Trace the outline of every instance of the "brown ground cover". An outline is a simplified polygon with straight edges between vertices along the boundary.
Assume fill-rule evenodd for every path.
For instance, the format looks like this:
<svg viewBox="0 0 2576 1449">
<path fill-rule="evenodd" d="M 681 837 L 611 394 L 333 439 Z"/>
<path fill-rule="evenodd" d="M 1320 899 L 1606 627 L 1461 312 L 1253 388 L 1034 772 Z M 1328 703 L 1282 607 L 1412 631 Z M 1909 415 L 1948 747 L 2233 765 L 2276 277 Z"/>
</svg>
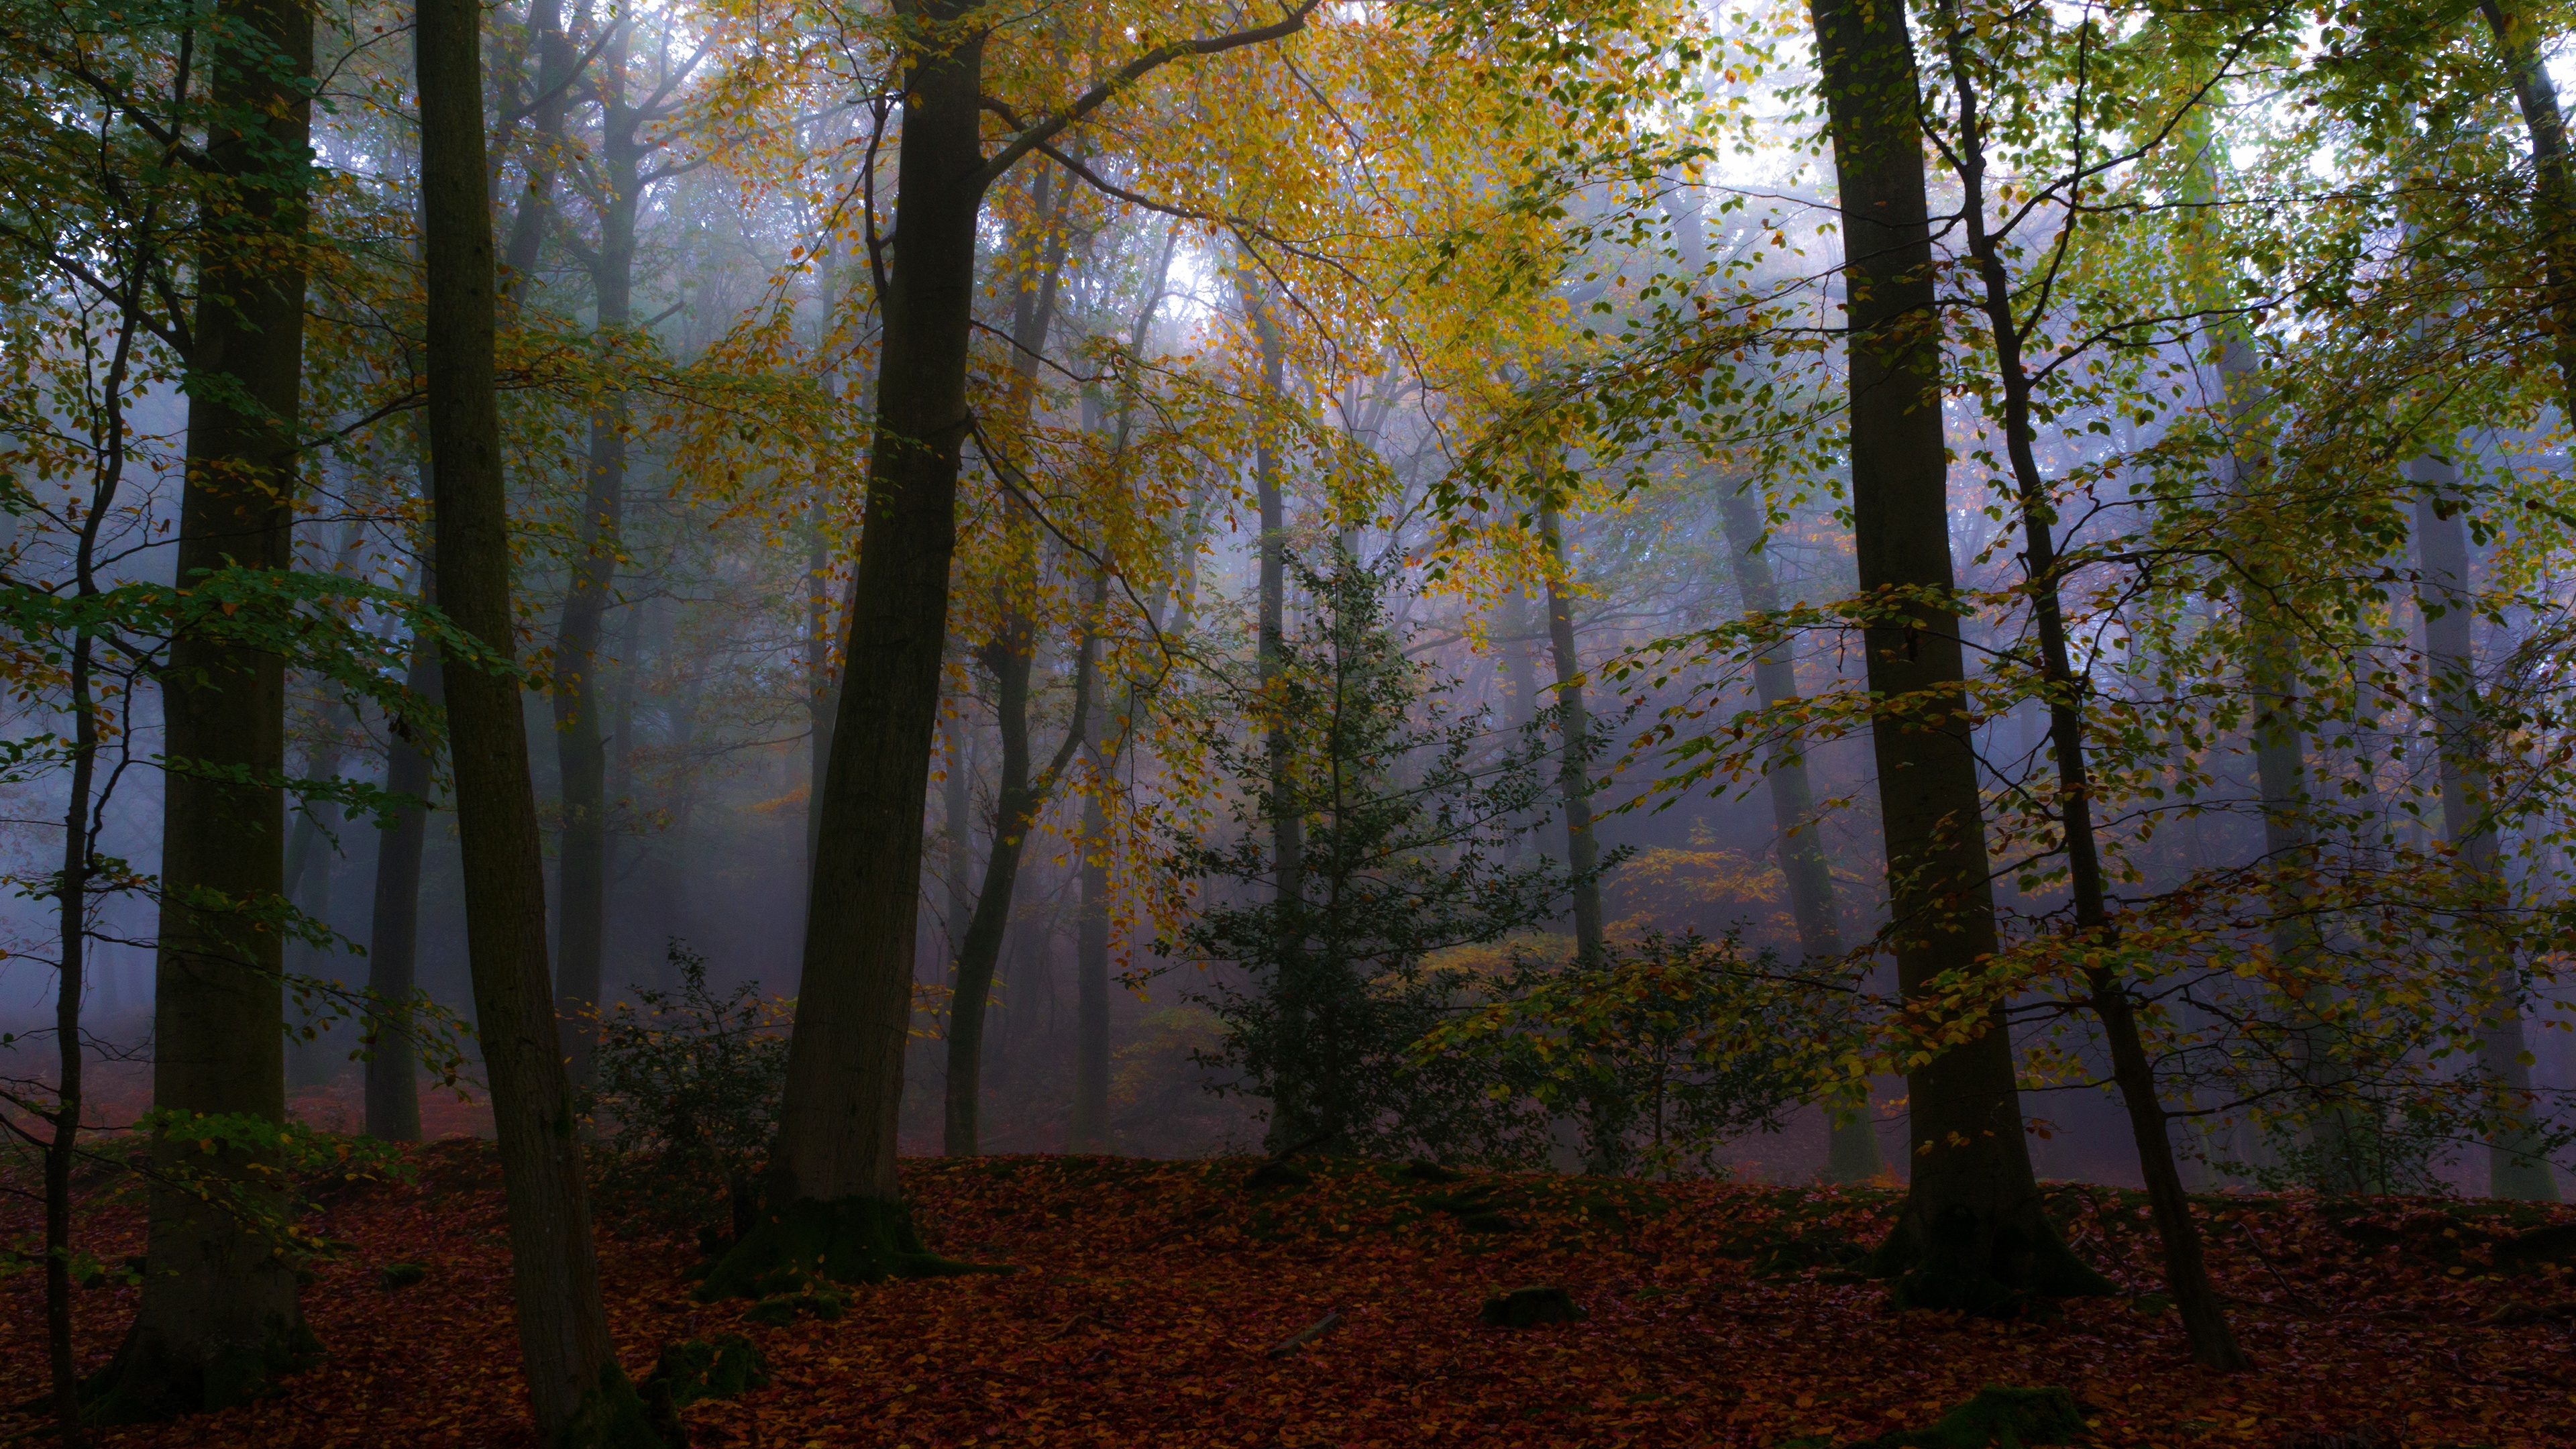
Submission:
<svg viewBox="0 0 2576 1449">
<path fill-rule="evenodd" d="M 2076 1393 L 2102 1445 L 2285 1445 L 2374 1430 L 2414 1447 L 2576 1445 L 2570 1282 L 2576 1213 L 2409 1200 L 2205 1199 L 2216 1273 L 2258 1369 L 2232 1378 L 2194 1369 L 2156 1289 L 2155 1246 L 2137 1195 L 2069 1185 L 2051 1192 L 2077 1248 L 2140 1297 L 2069 1302 L 2061 1316 L 1998 1322 L 1890 1310 L 1853 1261 L 1886 1221 L 1894 1193 L 1475 1174 L 1454 1182 L 1381 1164 L 1325 1164 L 1305 1183 L 1247 1186 L 1253 1163 L 1013 1157 L 906 1164 L 921 1226 L 941 1253 L 1018 1271 L 854 1289 L 841 1316 L 763 1325 L 690 1297 L 693 1243 L 612 1233 L 602 1245 L 612 1324 L 639 1377 L 668 1340 L 743 1331 L 766 1355 L 771 1386 L 687 1410 L 697 1444 L 778 1446 L 1010 1443 L 1219 1445 L 1714 1444 L 1843 1443 L 1931 1422 L 1985 1384 L 2061 1385 Z M 355 1187 L 316 1203 L 311 1226 L 345 1247 L 317 1265 L 305 1302 L 330 1356 L 277 1399 L 233 1412 L 100 1435 L 106 1446 L 428 1446 L 529 1444 L 512 1330 L 499 1198 L 487 1146 L 467 1140 L 420 1149 L 415 1183 Z M 13 1400 L 42 1388 L 41 1281 L 21 1272 L 0 1286 L 0 1380 Z M 1517 1330 L 1479 1323 L 1489 1296 L 1536 1283 L 1567 1288 L 1586 1320 Z M 131 1310 L 132 1288 L 102 1285 L 79 1294 L 83 1362 L 102 1361 Z M 87 1246 L 110 1261 L 141 1246 L 134 1210 L 108 1204 L 89 1214 Z M 379 1270 L 398 1261 L 426 1269 L 415 1287 L 383 1288 Z M 1268 1351 L 1333 1313 L 1332 1331 L 1277 1357 Z M 0 1415 L 0 1435 L 38 1427 L 23 1407 Z M 0 1227 L 15 1238 L 35 1225 L 23 1202 Z"/>
</svg>

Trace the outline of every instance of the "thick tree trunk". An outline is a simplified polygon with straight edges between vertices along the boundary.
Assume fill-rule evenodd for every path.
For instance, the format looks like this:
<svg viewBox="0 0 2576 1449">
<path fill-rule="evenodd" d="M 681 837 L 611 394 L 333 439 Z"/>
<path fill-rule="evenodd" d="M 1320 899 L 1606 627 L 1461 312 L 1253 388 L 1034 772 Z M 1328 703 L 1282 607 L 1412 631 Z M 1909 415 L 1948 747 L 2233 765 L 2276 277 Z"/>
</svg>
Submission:
<svg viewBox="0 0 2576 1449">
<path fill-rule="evenodd" d="M 511 557 L 495 388 L 495 282 L 484 148 L 478 6 L 466 0 L 420 0 L 416 13 L 427 278 L 428 427 L 434 484 L 435 564 L 442 608 L 483 657 L 453 661 L 446 682 L 456 804 L 462 836 L 468 936 L 477 1017 L 505 1187 L 519 1345 L 539 1438 L 552 1446 L 658 1444 L 615 1355 L 603 1312 L 571 1091 L 563 1068 L 546 966 L 543 867 L 518 683 L 500 668 L 512 660 Z"/>
<path fill-rule="evenodd" d="M 946 0 L 905 9 L 941 42 L 913 54 L 906 71 L 894 256 L 885 303 L 876 446 L 871 450 L 865 532 L 857 566 L 841 696 L 825 784 L 798 1007 L 768 1194 L 773 1215 L 809 1202 L 842 1219 L 900 1220 L 895 1129 L 911 1003 L 924 801 L 948 620 L 948 577 L 955 546 L 955 493 L 961 447 L 969 423 L 964 389 L 975 293 L 982 37 L 956 26 L 969 7 Z M 744 1262 L 777 1248 L 753 1235 L 733 1255 Z"/>
<path fill-rule="evenodd" d="M 399 806 L 380 839 L 375 876 L 369 951 L 369 992 L 378 1015 L 364 1079 L 365 1128 L 370 1135 L 389 1141 L 418 1141 L 421 1135 L 417 1077 L 420 1058 L 411 1025 L 411 1005 L 417 985 L 417 935 L 421 873 L 432 775 L 430 758 L 407 733 L 395 733 L 389 743 L 385 788 L 414 802 Z M 434 640 L 417 639 L 404 687 L 412 694 L 434 705 L 442 702 L 441 672 Z M 425 576 L 424 599 L 432 596 Z"/>
<path fill-rule="evenodd" d="M 1802 732 L 1782 724 L 1767 753 L 1765 771 L 1786 890 L 1803 957 L 1810 964 L 1838 961 L 1844 953 L 1836 894 L 1816 815 Z M 1722 528 L 1740 600 L 1748 614 L 1776 615 L 1783 605 L 1777 581 L 1762 546 L 1767 530 L 1760 505 L 1746 483 L 1721 493 L 1719 504 Z M 1849 1184 L 1874 1180 L 1886 1172 L 1864 1085 L 1857 1103 L 1829 1105 L 1828 1155 L 1821 1174 L 1826 1182 Z M 1756 704 L 1773 720 L 1786 720 L 1786 707 L 1799 697 L 1793 645 L 1785 638 L 1754 661 Z"/>
<path fill-rule="evenodd" d="M 948 583 L 956 536 L 956 485 L 963 440 L 972 423 L 966 403 L 981 198 L 993 179 L 1034 148 L 1040 132 L 1026 133 L 987 161 L 979 143 L 984 32 L 977 27 L 979 0 L 905 0 L 895 8 L 908 36 L 892 265 L 884 297 L 877 435 L 870 456 L 865 529 L 854 582 L 843 688 L 827 776 L 798 1007 L 769 1179 L 770 1222 L 737 1244 L 701 1291 L 735 1293 L 805 1244 L 828 1245 L 829 1271 L 846 1276 L 917 1246 L 900 1200 L 895 1148 L 917 937 L 923 817 L 949 615 Z M 1053 125 L 1069 125 L 1156 65 L 1296 30 L 1315 0 L 1302 11 L 1244 35 L 1156 47 L 1064 111 Z"/>
<path fill-rule="evenodd" d="M 1936 997 L 1943 982 L 1972 974 L 1998 943 L 1956 616 L 1940 603 L 1953 589 L 1940 385 L 1940 323 L 1934 286 L 1913 47 L 1902 7 L 1829 0 L 1813 7 L 1839 184 L 1849 299 L 1852 499 L 1860 589 L 1887 612 L 1864 632 L 1868 681 L 1881 706 L 1873 724 L 1890 895 L 1890 941 L 1907 1001 Z M 1904 1211 L 1876 1257 L 1881 1272 L 1907 1272 L 1899 1296 L 1924 1306 L 1992 1307 L 2021 1295 L 2099 1291 L 2103 1282 L 2067 1251 L 2044 1215 L 2024 1136 L 2012 1050 L 1998 1010 L 1976 1037 L 1909 1071 L 1911 1178 Z"/>
<path fill-rule="evenodd" d="M 2425 622 L 2426 658 L 2438 744 L 2444 834 L 2471 899 L 2463 938 L 2470 942 L 2469 974 L 2488 991 L 2479 1037 L 2478 1066 L 2502 1096 L 2505 1122 L 2488 1147 L 2491 1198 L 2559 1201 L 2555 1174 L 2545 1158 L 2532 1151 L 2531 1086 L 2519 975 L 2511 958 L 2486 931 L 2476 915 L 2501 905 L 2503 895 L 2484 726 L 2477 691 L 2469 548 L 2456 467 L 2446 458 L 2426 454 L 2409 465 L 2408 477 L 2425 486 L 2416 501 L 2414 518 L 2419 561 L 2417 600 Z"/>
<path fill-rule="evenodd" d="M 224 214 L 203 257 L 191 370 L 186 470 L 176 562 L 179 587 L 194 588 L 206 570 L 287 568 L 298 459 L 305 280 L 297 254 L 306 224 L 311 14 L 290 0 L 226 0 L 214 66 L 215 119 L 206 146 L 224 186 L 207 205 Z M 155 1029 L 154 1105 L 165 1112 L 284 1119 L 280 935 L 257 920 L 283 893 L 283 664 L 278 656 L 193 633 L 174 639 L 163 679 L 167 756 Z M 115 1359 L 92 1387 L 94 1419 L 130 1422 L 222 1407 L 262 1394 L 313 1351 L 292 1271 L 264 1236 L 182 1181 L 191 1175 L 235 1176 L 260 1167 L 228 1147 L 202 1152 L 184 1131 L 155 1141 L 159 1177 L 148 1212 L 148 1269 L 135 1319 Z M 262 1179 L 249 1177 L 235 1189 L 278 1205 Z M 221 777 L 247 771 L 248 785 Z"/>
</svg>

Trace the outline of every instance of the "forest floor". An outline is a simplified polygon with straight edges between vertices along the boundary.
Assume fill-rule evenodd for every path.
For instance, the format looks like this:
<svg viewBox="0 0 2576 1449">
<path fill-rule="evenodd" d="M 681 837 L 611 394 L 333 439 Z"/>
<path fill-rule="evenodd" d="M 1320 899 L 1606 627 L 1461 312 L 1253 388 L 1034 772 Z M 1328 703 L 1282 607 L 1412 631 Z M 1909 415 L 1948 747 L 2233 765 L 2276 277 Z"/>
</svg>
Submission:
<svg viewBox="0 0 2576 1449">
<path fill-rule="evenodd" d="M 1018 1271 L 854 1289 L 841 1316 L 762 1324 L 690 1297 L 693 1244 L 610 1233 L 601 1247 L 610 1318 L 630 1372 L 643 1376 L 667 1341 L 744 1332 L 767 1358 L 770 1386 L 687 1409 L 694 1443 L 754 1446 L 1041 1443 L 1291 1446 L 1499 1444 L 1826 1446 L 1929 1424 L 1987 1384 L 2069 1388 L 2103 1445 L 2576 1446 L 2576 1211 L 2444 1202 L 2245 1196 L 2201 1200 L 2215 1272 L 2256 1369 L 2228 1377 L 2193 1368 L 2158 1288 L 2155 1242 L 2137 1193 L 2053 1185 L 2051 1206 L 2078 1250 L 2136 1296 L 2070 1301 L 2056 1319 L 1997 1322 L 1891 1309 L 1851 1268 L 1887 1222 L 1895 1192 L 1473 1174 L 1447 1183 L 1383 1164 L 1323 1164 L 1309 1182 L 1250 1187 L 1251 1162 L 1017 1157 L 905 1164 L 924 1235 L 943 1254 Z M 328 1356 L 275 1399 L 220 1414 L 97 1435 L 104 1446 L 429 1446 L 530 1444 L 513 1332 L 497 1176 L 486 1144 L 459 1140 L 419 1149 L 416 1182 L 358 1186 L 317 1205 L 311 1226 L 343 1247 L 316 1267 L 304 1302 Z M 40 1275 L 23 1271 L 0 1285 L 0 1384 L 15 1401 L 44 1384 Z M 1563 1286 L 1587 1319 L 1519 1330 L 1479 1323 L 1488 1296 L 1531 1284 Z M 109 1284 L 78 1294 L 78 1340 L 85 1366 L 104 1361 L 137 1290 Z M 141 1247 L 134 1209 L 109 1205 L 86 1221 L 87 1246 L 108 1262 Z M 0 1233 L 23 1243 L 35 1220 L 22 1201 L 0 1216 Z M 1282 1354 L 1269 1352 L 1331 1313 L 1335 1329 Z M 40 1428 L 24 1407 L 0 1412 L 0 1436 Z M 413 1287 L 381 1286 L 391 1262 L 426 1270 Z"/>
</svg>

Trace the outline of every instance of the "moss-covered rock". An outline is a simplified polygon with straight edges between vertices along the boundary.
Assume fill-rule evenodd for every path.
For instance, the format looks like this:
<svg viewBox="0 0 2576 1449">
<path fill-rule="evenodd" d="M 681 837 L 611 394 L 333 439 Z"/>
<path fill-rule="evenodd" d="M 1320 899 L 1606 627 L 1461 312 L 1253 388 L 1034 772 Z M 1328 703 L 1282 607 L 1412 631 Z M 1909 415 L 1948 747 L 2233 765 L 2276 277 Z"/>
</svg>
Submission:
<svg viewBox="0 0 2576 1449">
<path fill-rule="evenodd" d="M 1568 1290 L 1558 1286 L 1528 1286 L 1485 1300 L 1478 1320 L 1487 1327 L 1529 1328 L 1547 1324 L 1583 1321 L 1589 1314 L 1572 1300 Z"/>
<path fill-rule="evenodd" d="M 680 1340 L 664 1345 L 650 1381 L 663 1387 L 674 1405 L 681 1407 L 703 1400 L 729 1398 L 751 1390 L 768 1387 L 771 1381 L 764 1356 L 750 1338 L 729 1332 L 710 1339 Z"/>
<path fill-rule="evenodd" d="M 2022 1449 L 2026 1446 L 2073 1444 L 2085 1438 L 2086 1426 L 2082 1412 L 2069 1390 L 2059 1387 L 2016 1387 L 1989 1385 L 1929 1427 L 1899 1431 L 1868 1440 L 1855 1449 Z"/>
<path fill-rule="evenodd" d="M 835 1202 L 800 1201 L 779 1212 L 767 1214 L 708 1271 L 694 1294 L 701 1301 L 772 1297 L 804 1291 L 812 1283 L 873 1284 L 896 1278 L 926 1278 L 1013 1271 L 1010 1267 L 957 1262 L 926 1251 L 902 1203 L 854 1196 Z"/>
</svg>

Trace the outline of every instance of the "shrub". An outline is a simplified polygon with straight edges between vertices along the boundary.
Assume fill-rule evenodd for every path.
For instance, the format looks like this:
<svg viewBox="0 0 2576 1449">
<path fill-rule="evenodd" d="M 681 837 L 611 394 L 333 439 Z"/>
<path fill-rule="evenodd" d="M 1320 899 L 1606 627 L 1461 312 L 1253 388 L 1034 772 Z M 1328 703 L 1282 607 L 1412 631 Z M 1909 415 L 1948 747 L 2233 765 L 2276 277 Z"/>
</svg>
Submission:
<svg viewBox="0 0 2576 1449">
<path fill-rule="evenodd" d="M 785 1074 L 787 1007 L 746 982 L 721 998 L 707 985 L 705 959 L 674 939 L 666 950 L 682 984 L 674 991 L 634 987 L 637 1004 L 620 1004 L 602 1015 L 597 1052 L 597 1082 L 589 1108 L 593 1118 L 611 1124 L 613 1154 L 603 1175 L 603 1200 L 611 1209 L 664 1226 L 699 1229 L 705 1247 L 748 1232 L 757 1215 L 758 1186 L 776 1121 Z"/>
</svg>

